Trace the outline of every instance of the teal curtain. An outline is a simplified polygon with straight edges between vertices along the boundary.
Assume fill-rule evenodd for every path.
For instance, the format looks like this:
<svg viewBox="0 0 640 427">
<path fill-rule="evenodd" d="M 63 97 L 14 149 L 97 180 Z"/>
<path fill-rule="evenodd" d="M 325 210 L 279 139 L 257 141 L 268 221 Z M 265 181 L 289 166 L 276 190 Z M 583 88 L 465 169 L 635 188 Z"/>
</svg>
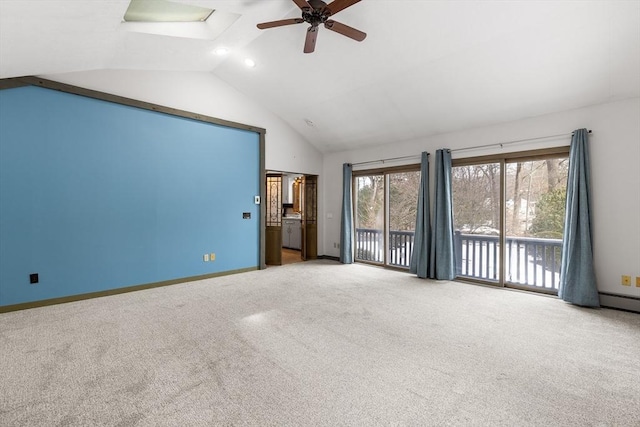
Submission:
<svg viewBox="0 0 640 427">
<path fill-rule="evenodd" d="M 416 220 L 414 241 L 410 264 L 410 272 L 421 278 L 428 278 L 428 267 L 430 260 L 429 248 L 431 235 L 430 214 L 429 189 L 429 152 L 422 152 L 421 157 L 421 171 Z"/>
<path fill-rule="evenodd" d="M 590 162 L 588 146 L 588 132 L 585 128 L 574 131 L 570 147 L 569 172 L 567 187 L 565 221 L 562 249 L 562 257 L 560 273 L 559 297 L 566 301 L 580 306 L 599 307 L 599 298 L 593 262 L 590 210 Z"/>
<path fill-rule="evenodd" d="M 341 219 L 340 244 L 340 262 L 347 264 L 354 263 L 353 248 L 353 210 L 352 187 L 352 165 L 347 163 L 343 164 L 343 193 Z"/>
<path fill-rule="evenodd" d="M 429 277 L 433 279 L 444 280 L 452 280 L 456 277 L 454 246 L 453 223 L 453 208 L 451 178 L 452 174 L 451 157 L 451 152 L 447 149 L 441 149 L 436 151 L 435 168 L 435 196 L 433 212 L 433 223 L 429 271 Z"/>
</svg>

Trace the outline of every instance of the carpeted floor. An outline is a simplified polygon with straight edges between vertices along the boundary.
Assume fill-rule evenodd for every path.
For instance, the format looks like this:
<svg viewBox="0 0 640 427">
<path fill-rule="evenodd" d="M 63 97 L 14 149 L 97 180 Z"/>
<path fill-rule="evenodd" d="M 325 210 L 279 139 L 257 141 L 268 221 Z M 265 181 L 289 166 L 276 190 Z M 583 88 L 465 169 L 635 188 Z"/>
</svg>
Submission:
<svg viewBox="0 0 640 427">
<path fill-rule="evenodd" d="M 405 273 L 361 265 L 343 265 L 329 261 L 312 261 L 203 281 L 0 315 L 0 426 L 79 426 L 346 425 L 369 426 L 377 425 L 640 426 L 640 315 L 621 311 L 581 309 L 554 298 L 452 282 L 424 281 Z"/>
</svg>

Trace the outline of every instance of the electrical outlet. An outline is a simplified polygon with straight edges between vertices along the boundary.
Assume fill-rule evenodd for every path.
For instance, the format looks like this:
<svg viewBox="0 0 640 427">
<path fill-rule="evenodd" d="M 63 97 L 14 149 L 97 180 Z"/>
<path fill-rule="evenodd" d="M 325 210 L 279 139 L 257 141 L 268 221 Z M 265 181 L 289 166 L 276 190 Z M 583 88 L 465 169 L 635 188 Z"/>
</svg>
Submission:
<svg viewBox="0 0 640 427">
<path fill-rule="evenodd" d="M 622 275 L 621 284 L 625 286 L 630 286 L 631 284 L 631 276 L 627 275 Z"/>
<path fill-rule="evenodd" d="M 210 259 L 209 256 L 210 258 L 209 254 L 204 254 L 203 257 L 203 261 L 205 262 L 209 262 Z"/>
<path fill-rule="evenodd" d="M 30 284 L 35 284 L 39 283 L 39 276 L 37 273 L 29 274 Z"/>
<path fill-rule="evenodd" d="M 636 287 L 640 287 L 640 276 L 637 276 L 636 279 Z"/>
<path fill-rule="evenodd" d="M 211 253 L 209 257 L 210 259 L 210 261 L 215 261 L 216 257 L 216 254 L 215 253 Z"/>
</svg>

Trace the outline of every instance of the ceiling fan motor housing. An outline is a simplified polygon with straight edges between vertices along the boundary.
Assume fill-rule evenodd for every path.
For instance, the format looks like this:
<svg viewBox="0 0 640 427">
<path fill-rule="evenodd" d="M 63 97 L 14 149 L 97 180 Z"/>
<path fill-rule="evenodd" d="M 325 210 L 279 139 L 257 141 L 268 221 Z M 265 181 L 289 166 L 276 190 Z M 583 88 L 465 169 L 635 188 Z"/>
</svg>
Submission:
<svg viewBox="0 0 640 427">
<path fill-rule="evenodd" d="M 324 1 L 320 0 L 309 0 L 308 2 L 312 9 L 312 10 L 307 9 L 302 11 L 302 17 L 304 21 L 310 24 L 315 27 L 325 23 L 331 15 L 331 11 L 326 7 L 327 5 Z"/>
</svg>

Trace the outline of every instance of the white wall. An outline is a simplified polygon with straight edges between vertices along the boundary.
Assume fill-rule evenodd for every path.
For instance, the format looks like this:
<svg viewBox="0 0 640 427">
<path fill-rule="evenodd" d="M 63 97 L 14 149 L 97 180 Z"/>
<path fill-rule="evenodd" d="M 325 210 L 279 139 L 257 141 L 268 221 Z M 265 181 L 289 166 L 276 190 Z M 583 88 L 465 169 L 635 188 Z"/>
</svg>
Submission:
<svg viewBox="0 0 640 427">
<path fill-rule="evenodd" d="M 325 225 L 324 229 L 325 255 L 339 256 L 339 251 L 332 246 L 339 241 L 341 199 L 342 164 L 346 162 L 352 163 L 413 155 L 427 150 L 433 154 L 437 148 L 458 149 L 468 147 L 565 133 L 570 134 L 574 129 L 587 128 L 593 131 L 590 137 L 592 181 L 593 233 L 596 275 L 600 292 L 640 297 L 640 288 L 635 287 L 635 278 L 631 287 L 621 286 L 621 274 L 640 276 L 640 97 L 616 102 L 553 114 L 487 127 L 445 134 L 422 139 L 397 143 L 392 141 L 386 145 L 368 149 L 326 154 L 324 158 L 324 187 Z M 570 144 L 570 137 L 534 142 L 485 149 L 454 152 L 453 158 L 468 157 L 503 152 L 542 148 Z M 334 219 L 328 219 L 327 214 L 332 214 Z M 413 163 L 419 162 L 417 156 Z"/>
</svg>

